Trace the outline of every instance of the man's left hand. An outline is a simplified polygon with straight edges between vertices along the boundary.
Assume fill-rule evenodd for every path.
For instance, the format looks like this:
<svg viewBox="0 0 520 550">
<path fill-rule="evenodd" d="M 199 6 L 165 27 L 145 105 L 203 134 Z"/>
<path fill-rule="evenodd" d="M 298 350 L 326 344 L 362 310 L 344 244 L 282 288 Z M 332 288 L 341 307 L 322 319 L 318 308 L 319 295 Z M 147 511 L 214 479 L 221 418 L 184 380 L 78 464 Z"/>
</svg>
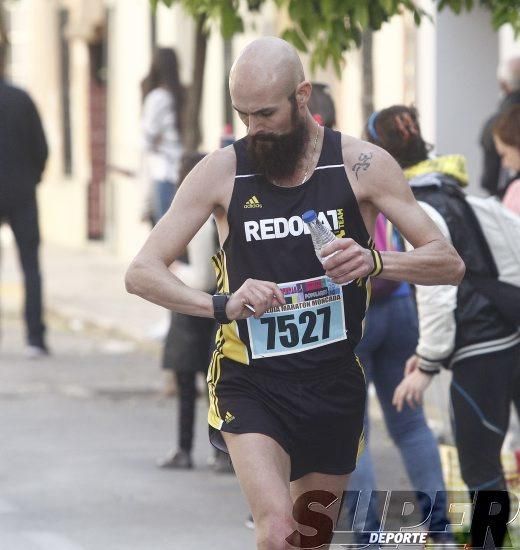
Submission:
<svg viewBox="0 0 520 550">
<path fill-rule="evenodd" d="M 332 281 L 338 284 L 343 284 L 365 276 L 372 272 L 374 268 L 374 262 L 370 250 L 364 248 L 351 238 L 340 238 L 324 246 L 321 251 L 322 258 L 327 258 L 323 265 L 326 271 L 326 275 L 330 277 Z"/>
</svg>

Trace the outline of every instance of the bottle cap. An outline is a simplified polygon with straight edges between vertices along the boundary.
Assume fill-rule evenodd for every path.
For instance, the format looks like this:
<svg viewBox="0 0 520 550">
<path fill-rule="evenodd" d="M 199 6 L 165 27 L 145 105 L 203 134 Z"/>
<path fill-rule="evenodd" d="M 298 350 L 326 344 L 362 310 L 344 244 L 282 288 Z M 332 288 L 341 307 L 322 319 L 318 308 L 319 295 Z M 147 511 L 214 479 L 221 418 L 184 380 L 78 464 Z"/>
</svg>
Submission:
<svg viewBox="0 0 520 550">
<path fill-rule="evenodd" d="M 313 210 L 309 210 L 302 214 L 302 218 L 305 223 L 309 223 L 317 219 L 317 215 L 315 211 Z"/>
</svg>

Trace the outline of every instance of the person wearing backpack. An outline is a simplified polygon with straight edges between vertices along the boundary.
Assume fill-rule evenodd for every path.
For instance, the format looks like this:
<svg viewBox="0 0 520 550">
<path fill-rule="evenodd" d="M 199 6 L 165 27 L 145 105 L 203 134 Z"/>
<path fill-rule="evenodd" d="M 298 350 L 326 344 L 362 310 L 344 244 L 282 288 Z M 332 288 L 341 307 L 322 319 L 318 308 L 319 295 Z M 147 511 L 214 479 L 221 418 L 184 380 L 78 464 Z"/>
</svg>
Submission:
<svg viewBox="0 0 520 550">
<path fill-rule="evenodd" d="M 501 547 L 506 535 L 510 509 L 510 502 L 500 458 L 501 449 L 508 427 L 511 402 L 520 403 L 520 334 L 514 318 L 519 288 L 504 279 L 498 266 L 510 265 L 516 250 L 509 251 L 508 258 L 494 256 L 493 245 L 486 239 L 499 236 L 494 244 L 506 246 L 509 231 L 515 231 L 515 226 L 500 230 L 499 224 L 503 219 L 493 214 L 494 209 L 501 208 L 504 220 L 506 210 L 496 201 L 486 205 L 466 198 L 462 188 L 468 184 L 464 158 L 457 155 L 429 158 L 429 147 L 422 138 L 416 109 L 397 105 L 372 114 L 367 124 L 369 140 L 387 150 L 402 167 L 417 200 L 455 247 L 466 264 L 466 274 L 459 288 L 451 286 L 415 287 L 419 316 L 419 341 L 415 354 L 406 362 L 404 378 L 395 391 L 393 401 L 399 412 L 406 405 L 415 406 L 421 402 L 424 391 L 442 366 L 452 370 L 451 395 L 455 436 L 462 476 L 469 489 L 474 505 L 471 529 L 471 545 L 475 548 L 490 548 Z M 496 515 L 489 516 L 491 503 L 498 503 L 500 509 Z M 479 222 L 486 217 L 493 222 L 486 228 Z M 479 218 L 478 205 L 485 215 Z"/>
</svg>

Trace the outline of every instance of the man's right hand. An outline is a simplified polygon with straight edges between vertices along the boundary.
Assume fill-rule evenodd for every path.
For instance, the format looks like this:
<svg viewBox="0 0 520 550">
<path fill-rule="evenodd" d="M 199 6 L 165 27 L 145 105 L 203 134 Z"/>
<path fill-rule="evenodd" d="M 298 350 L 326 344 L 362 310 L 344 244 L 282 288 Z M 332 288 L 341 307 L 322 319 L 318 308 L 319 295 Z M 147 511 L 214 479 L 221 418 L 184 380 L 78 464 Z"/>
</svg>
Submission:
<svg viewBox="0 0 520 550">
<path fill-rule="evenodd" d="M 233 293 L 226 305 L 226 315 L 231 320 L 245 319 L 252 316 L 259 319 L 268 309 L 285 305 L 285 299 L 283 293 L 275 283 L 251 279 L 247 279 L 239 289 Z M 245 304 L 251 305 L 255 312 L 254 314 Z"/>
<path fill-rule="evenodd" d="M 420 360 L 419 356 L 418 356 L 414 354 L 407 360 L 405 366 L 404 375 L 405 377 L 413 372 L 418 369 L 419 362 Z"/>
<path fill-rule="evenodd" d="M 420 358 L 415 354 L 407 360 L 405 368 L 405 375 L 402 381 L 396 388 L 394 392 L 392 403 L 396 408 L 398 412 L 402 411 L 406 402 L 412 409 L 422 404 L 423 396 L 425 391 L 432 381 L 432 376 L 421 371 L 418 367 Z"/>
</svg>

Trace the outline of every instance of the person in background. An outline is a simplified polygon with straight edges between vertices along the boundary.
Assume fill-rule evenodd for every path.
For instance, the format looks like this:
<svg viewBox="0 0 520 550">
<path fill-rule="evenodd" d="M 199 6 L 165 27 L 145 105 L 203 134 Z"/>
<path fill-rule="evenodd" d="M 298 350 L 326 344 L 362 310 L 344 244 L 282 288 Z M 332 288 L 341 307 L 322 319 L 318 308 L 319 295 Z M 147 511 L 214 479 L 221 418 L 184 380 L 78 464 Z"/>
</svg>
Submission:
<svg viewBox="0 0 520 550">
<path fill-rule="evenodd" d="M 460 286 L 415 286 L 419 315 L 419 341 L 415 352 L 406 363 L 404 379 L 395 390 L 393 401 L 398 411 L 421 404 L 423 393 L 442 366 L 452 369 L 453 374 L 450 390 L 453 411 L 454 431 L 462 477 L 469 489 L 474 505 L 471 528 L 471 543 L 474 548 L 498 548 L 503 546 L 509 519 L 510 502 L 500 458 L 501 449 L 508 427 L 511 403 L 518 399 L 520 384 L 520 334 L 512 322 L 505 318 L 496 302 L 479 290 L 472 281 L 473 274 L 492 277 L 492 269 L 478 233 L 479 227 L 461 189 L 468 181 L 464 157 L 452 154 L 429 159 L 429 148 L 422 137 L 416 109 L 397 104 L 372 115 L 370 140 L 390 153 L 402 167 L 417 200 L 446 237 L 451 241 L 466 264 L 466 274 Z M 495 502 L 497 513 L 490 517 L 490 509 Z"/>
<path fill-rule="evenodd" d="M 520 214 L 520 103 L 505 111 L 496 121 L 493 127 L 493 137 L 496 149 L 501 159 L 502 166 L 510 171 L 514 176 L 506 191 L 503 200 L 503 204 L 508 208 L 517 214 Z"/>
<path fill-rule="evenodd" d="M 14 235 L 24 276 L 25 296 L 25 318 L 27 334 L 27 357 L 33 359 L 48 355 L 49 351 L 46 343 L 42 301 L 42 284 L 39 261 L 39 250 L 40 238 L 36 187 L 42 177 L 48 155 L 47 143 L 41 121 L 34 103 L 26 92 L 9 84 L 4 78 L 5 49 L 0 46 L 0 224 L 4 222 L 9 224 Z"/>
<path fill-rule="evenodd" d="M 165 370 L 170 370 L 174 373 L 178 395 L 178 448 L 157 463 L 160 468 L 189 469 L 193 467 L 192 453 L 197 392 L 197 376 L 201 373 L 206 374 L 211 354 L 215 344 L 216 322 L 213 318 L 197 317 L 172 311 L 170 327 L 166 339 L 163 355 L 162 365 Z M 185 257 L 175 261 L 169 269 L 186 284 L 204 292 L 215 292 L 216 281 L 211 259 L 218 247 L 218 240 L 214 220 L 209 218 L 188 245 Z M 181 162 L 180 184 L 186 175 L 204 158 L 205 154 L 199 153 L 185 153 Z M 219 473 L 232 472 L 226 453 L 216 451 L 213 464 L 214 470 Z"/>
<path fill-rule="evenodd" d="M 333 129 L 336 124 L 336 112 L 334 102 L 331 96 L 329 87 L 327 84 L 314 82 L 312 84 L 312 91 L 308 106 L 311 113 L 317 122 L 321 125 Z"/>
<path fill-rule="evenodd" d="M 367 380 L 374 384 L 388 430 L 402 457 L 407 473 L 416 491 L 424 519 L 431 515 L 429 526 L 434 542 L 451 542 L 453 538 L 447 527 L 446 498 L 435 498 L 438 491 L 445 491 L 440 459 L 436 441 L 427 424 L 422 407 L 408 407 L 399 415 L 392 406 L 393 392 L 401 380 L 403 364 L 416 349 L 418 335 L 417 312 L 409 283 L 374 278 L 372 282 L 370 305 L 366 315 L 363 336 L 355 351 L 364 367 Z M 348 496 L 345 504 L 352 520 L 357 542 L 363 545 L 368 537 L 360 532 L 379 531 L 380 525 L 376 492 L 377 486 L 373 463 L 368 444 L 369 422 L 368 412 L 365 416 L 365 435 L 367 444 L 351 477 Z M 329 128 L 335 125 L 335 107 L 327 86 L 314 84 L 308 107 L 316 120 Z M 397 230 L 381 213 L 376 219 L 375 242 L 376 250 L 404 251 L 404 244 Z M 364 133 L 371 132 L 369 126 Z M 357 491 L 360 498 L 354 498 Z M 423 495 L 430 495 L 431 501 Z"/>
<path fill-rule="evenodd" d="M 454 542 L 447 515 L 447 503 L 441 463 L 436 439 L 428 426 L 422 406 L 406 406 L 398 413 L 392 405 L 393 394 L 402 379 L 403 368 L 408 358 L 415 353 L 418 341 L 418 329 L 417 312 L 411 287 L 408 283 L 373 279 L 370 306 L 367 312 L 363 336 L 355 351 L 364 367 L 367 379 L 373 384 L 381 407 L 386 428 L 399 451 L 409 479 L 415 491 L 425 528 L 429 531 L 429 541 L 441 544 Z M 365 434 L 367 445 L 352 476 L 346 503 L 353 525 L 357 542 L 367 544 L 369 533 L 382 529 L 376 489 L 399 490 L 397 486 L 381 487 L 377 485 L 374 466 L 369 447 L 369 412 L 365 416 Z M 400 251 L 405 250 L 403 239 L 390 221 L 380 214 L 376 220 L 375 241 L 377 250 Z M 355 497 L 357 490 L 360 496 Z"/>
<path fill-rule="evenodd" d="M 520 103 L 520 56 L 516 56 L 507 60 L 500 65 L 498 72 L 498 78 L 499 84 L 504 96 L 497 113 L 490 117 L 485 123 L 481 134 L 480 143 L 483 150 L 483 172 L 481 178 L 481 186 L 491 194 L 502 198 L 510 182 L 512 181 L 511 176 L 506 170 L 501 169 L 500 157 L 495 146 L 493 135 L 493 127 L 498 117 L 505 111 L 512 106 Z"/>
<path fill-rule="evenodd" d="M 142 132 L 142 144 L 144 153 L 145 169 L 151 181 L 145 215 L 155 225 L 168 209 L 173 199 L 179 180 L 180 164 L 183 152 L 182 139 L 182 129 L 184 98 L 184 90 L 180 81 L 177 57 L 175 51 L 170 48 L 159 48 L 154 52 L 149 73 L 142 82 L 143 105 L 141 126 Z"/>
</svg>

